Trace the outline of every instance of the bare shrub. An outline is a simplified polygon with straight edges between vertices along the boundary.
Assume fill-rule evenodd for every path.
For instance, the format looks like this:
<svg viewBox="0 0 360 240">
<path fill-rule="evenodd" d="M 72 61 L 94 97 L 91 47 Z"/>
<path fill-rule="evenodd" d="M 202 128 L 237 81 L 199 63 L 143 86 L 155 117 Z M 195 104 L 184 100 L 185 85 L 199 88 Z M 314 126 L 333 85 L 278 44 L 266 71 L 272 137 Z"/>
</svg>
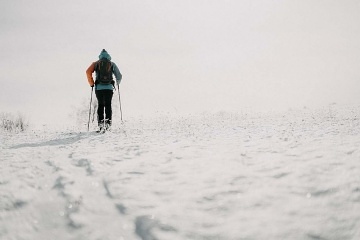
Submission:
<svg viewBox="0 0 360 240">
<path fill-rule="evenodd" d="M 87 123 L 89 118 L 89 110 L 90 106 L 89 103 L 90 103 L 88 99 L 84 99 L 78 106 L 74 106 L 73 108 L 73 112 L 70 115 L 71 118 L 74 119 L 75 123 L 79 126 L 83 126 L 88 124 Z M 98 104 L 96 99 L 93 98 L 91 104 L 91 108 L 90 123 L 93 123 L 96 117 L 96 113 Z"/>
<path fill-rule="evenodd" d="M 28 127 L 28 122 L 27 122 L 22 114 L 18 114 L 16 115 L 9 113 L 0 113 L 0 128 L 6 131 L 13 132 L 21 132 L 25 131 Z"/>
</svg>

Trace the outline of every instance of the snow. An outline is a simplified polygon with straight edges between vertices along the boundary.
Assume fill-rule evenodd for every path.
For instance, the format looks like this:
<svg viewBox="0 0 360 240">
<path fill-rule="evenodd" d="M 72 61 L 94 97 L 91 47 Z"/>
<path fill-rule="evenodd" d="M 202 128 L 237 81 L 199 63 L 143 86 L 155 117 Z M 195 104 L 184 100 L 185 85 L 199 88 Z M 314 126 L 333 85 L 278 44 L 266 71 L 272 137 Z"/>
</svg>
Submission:
<svg viewBox="0 0 360 240">
<path fill-rule="evenodd" d="M 360 107 L 336 107 L 313 110 L 307 109 L 265 113 L 233 113 L 225 112 L 180 116 L 168 114 L 159 116 L 128 119 L 122 124 L 114 125 L 113 130 L 104 134 L 86 131 L 86 127 L 53 128 L 49 127 L 18 133 L 1 132 L 0 142 L 0 239 L 63 239 L 110 240 L 199 239 L 203 240 L 302 239 L 360 239 Z"/>
</svg>

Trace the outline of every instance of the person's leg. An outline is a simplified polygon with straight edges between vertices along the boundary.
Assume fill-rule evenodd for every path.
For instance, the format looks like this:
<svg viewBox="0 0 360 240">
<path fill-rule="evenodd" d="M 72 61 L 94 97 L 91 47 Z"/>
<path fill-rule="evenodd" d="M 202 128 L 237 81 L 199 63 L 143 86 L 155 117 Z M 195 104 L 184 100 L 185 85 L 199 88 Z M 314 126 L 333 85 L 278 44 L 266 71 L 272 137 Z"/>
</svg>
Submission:
<svg viewBox="0 0 360 240">
<path fill-rule="evenodd" d="M 105 121 L 110 125 L 111 125 L 112 115 L 112 103 L 113 91 L 111 90 L 104 90 L 104 94 L 105 110 Z"/>
<path fill-rule="evenodd" d="M 95 92 L 98 102 L 98 108 L 97 112 L 98 116 L 98 126 L 104 119 L 104 111 L 105 105 L 104 90 L 96 90 Z"/>
</svg>

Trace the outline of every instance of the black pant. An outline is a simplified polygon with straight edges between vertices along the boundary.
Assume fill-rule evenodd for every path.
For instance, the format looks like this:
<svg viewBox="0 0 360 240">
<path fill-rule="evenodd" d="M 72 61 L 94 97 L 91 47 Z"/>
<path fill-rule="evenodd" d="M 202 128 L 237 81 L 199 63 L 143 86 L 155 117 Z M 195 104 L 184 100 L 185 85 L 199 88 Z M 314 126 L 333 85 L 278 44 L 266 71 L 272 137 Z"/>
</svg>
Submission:
<svg viewBox="0 0 360 240">
<path fill-rule="evenodd" d="M 105 110 L 105 120 L 110 123 L 111 123 L 112 115 L 112 107 L 111 107 L 113 92 L 112 90 L 96 90 L 95 92 L 98 102 L 98 112 L 97 110 L 98 118 L 98 123 L 99 123 L 104 120 L 104 108 Z"/>
</svg>

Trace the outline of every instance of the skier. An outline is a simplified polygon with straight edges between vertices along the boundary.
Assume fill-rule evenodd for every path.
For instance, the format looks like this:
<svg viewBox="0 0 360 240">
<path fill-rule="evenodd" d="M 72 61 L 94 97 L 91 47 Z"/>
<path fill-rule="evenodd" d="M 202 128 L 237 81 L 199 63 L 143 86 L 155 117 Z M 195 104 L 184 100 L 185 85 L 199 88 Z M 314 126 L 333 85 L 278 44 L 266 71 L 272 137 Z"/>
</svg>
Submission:
<svg viewBox="0 0 360 240">
<path fill-rule="evenodd" d="M 100 131 L 109 129 L 111 125 L 112 117 L 112 107 L 111 105 L 115 81 L 113 79 L 113 73 L 115 76 L 117 85 L 119 86 L 122 76 L 117 66 L 114 62 L 111 62 L 111 57 L 104 48 L 99 55 L 99 60 L 91 64 L 86 71 L 87 78 L 89 83 L 92 88 L 95 86 L 95 94 L 97 98 L 98 102 L 98 108 L 97 112 L 98 116 L 98 124 Z M 96 74 L 96 79 L 95 83 L 92 75 L 95 70 Z M 104 109 L 105 111 L 105 117 L 104 114 Z"/>
</svg>

